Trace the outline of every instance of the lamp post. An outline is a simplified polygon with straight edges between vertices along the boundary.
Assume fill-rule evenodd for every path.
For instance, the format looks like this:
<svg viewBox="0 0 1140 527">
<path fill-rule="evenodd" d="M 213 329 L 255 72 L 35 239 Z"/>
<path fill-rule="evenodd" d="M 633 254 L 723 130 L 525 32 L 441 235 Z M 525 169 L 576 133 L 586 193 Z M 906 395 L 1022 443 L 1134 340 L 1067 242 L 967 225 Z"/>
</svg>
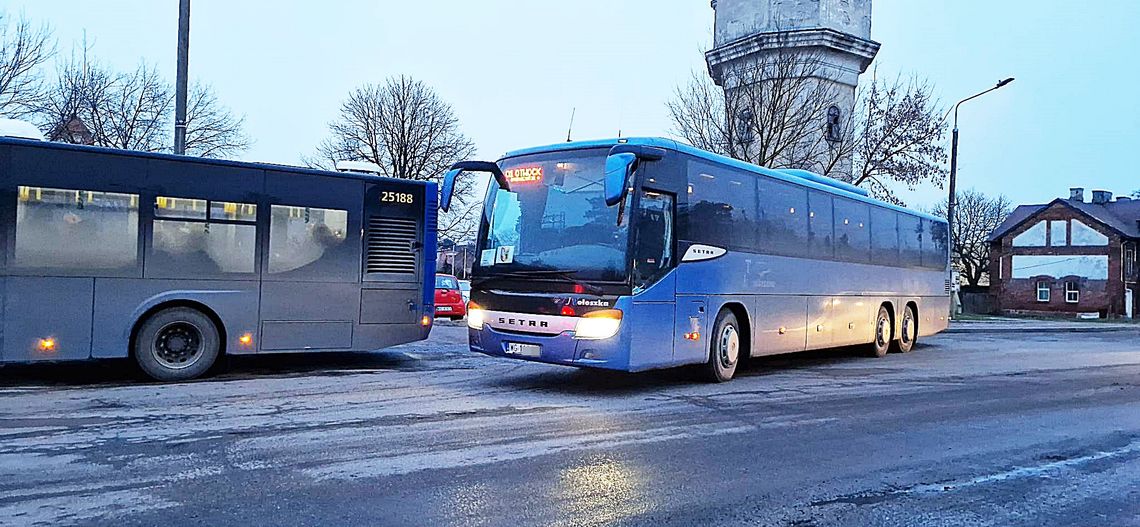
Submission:
<svg viewBox="0 0 1140 527">
<path fill-rule="evenodd" d="M 1001 88 L 1013 82 L 1014 78 L 1010 77 L 1000 81 L 993 87 L 972 96 L 966 98 L 958 102 L 954 108 L 954 123 L 952 135 L 952 144 L 951 163 L 949 185 L 949 194 L 947 208 L 947 219 L 949 229 L 947 242 L 950 248 L 951 256 L 952 261 L 954 223 L 955 223 L 956 189 L 957 156 L 959 136 L 958 121 L 958 110 L 961 105 L 966 102 Z"/>
</svg>

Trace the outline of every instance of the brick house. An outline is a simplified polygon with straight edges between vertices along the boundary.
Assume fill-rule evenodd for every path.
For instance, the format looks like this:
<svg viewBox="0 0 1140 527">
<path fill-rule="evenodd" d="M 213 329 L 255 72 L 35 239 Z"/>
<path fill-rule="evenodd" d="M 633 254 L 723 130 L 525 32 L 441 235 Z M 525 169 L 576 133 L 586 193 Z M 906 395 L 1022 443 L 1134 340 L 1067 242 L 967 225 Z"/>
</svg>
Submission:
<svg viewBox="0 0 1140 527">
<path fill-rule="evenodd" d="M 1009 314 L 1059 314 L 1098 313 L 1101 317 L 1112 318 L 1136 314 L 1140 299 L 1140 264 L 1137 260 L 1140 243 L 1140 201 L 1124 197 L 1113 199 L 1111 192 L 1093 191 L 1092 201 L 1085 201 L 1084 189 L 1072 188 L 1069 199 L 1058 199 L 1046 204 L 1020 206 L 989 236 L 991 292 L 995 295 L 999 311 Z"/>
</svg>

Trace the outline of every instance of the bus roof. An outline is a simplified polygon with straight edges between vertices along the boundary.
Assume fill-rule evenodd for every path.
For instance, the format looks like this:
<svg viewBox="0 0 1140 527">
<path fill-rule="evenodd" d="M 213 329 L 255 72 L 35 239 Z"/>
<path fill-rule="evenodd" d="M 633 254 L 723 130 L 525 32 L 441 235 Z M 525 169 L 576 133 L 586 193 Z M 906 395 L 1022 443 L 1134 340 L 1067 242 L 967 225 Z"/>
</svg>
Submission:
<svg viewBox="0 0 1140 527">
<path fill-rule="evenodd" d="M 672 139 L 651 137 L 633 137 L 629 138 L 566 142 L 511 151 L 505 154 L 501 160 L 524 155 L 584 149 L 612 147 L 619 144 L 640 145 L 658 147 L 691 155 L 711 162 L 729 166 L 746 171 L 851 199 L 909 214 L 940 223 L 946 223 L 945 219 L 922 212 L 902 207 L 869 197 L 853 190 L 858 188 L 848 183 L 821 175 L 809 173 L 811 177 L 806 177 L 797 173 L 807 171 L 786 171 L 767 168 L 703 150 Z"/>
<path fill-rule="evenodd" d="M 336 172 L 319 169 L 261 162 L 251 162 L 147 152 L 93 146 L 41 141 L 11 137 L 0 137 L 0 146 L 8 145 L 65 151 L 74 151 L 98 153 L 150 159 L 156 159 L 197 163 L 205 165 L 253 169 L 284 171 L 302 174 L 317 175 L 369 181 L 393 181 L 397 179 L 373 174 L 358 172 Z M 414 180 L 398 179 L 401 182 L 426 185 L 431 182 Z"/>
</svg>

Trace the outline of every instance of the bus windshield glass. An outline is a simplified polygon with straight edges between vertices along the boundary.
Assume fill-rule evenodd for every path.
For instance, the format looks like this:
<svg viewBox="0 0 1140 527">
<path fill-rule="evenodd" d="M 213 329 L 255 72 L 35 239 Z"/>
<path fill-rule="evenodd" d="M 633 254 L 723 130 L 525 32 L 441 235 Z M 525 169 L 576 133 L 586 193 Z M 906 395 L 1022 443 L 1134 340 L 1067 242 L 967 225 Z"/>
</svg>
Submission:
<svg viewBox="0 0 1140 527">
<path fill-rule="evenodd" d="M 502 190 L 493 182 L 485 206 L 487 222 L 480 245 L 479 267 L 483 276 L 533 271 L 564 271 L 575 279 L 613 282 L 625 280 L 627 273 L 628 221 L 625 203 L 610 207 L 606 205 L 603 190 L 604 166 L 607 150 L 599 149 L 574 152 L 559 152 L 511 158 L 503 162 L 501 167 L 511 185 L 511 191 Z"/>
</svg>

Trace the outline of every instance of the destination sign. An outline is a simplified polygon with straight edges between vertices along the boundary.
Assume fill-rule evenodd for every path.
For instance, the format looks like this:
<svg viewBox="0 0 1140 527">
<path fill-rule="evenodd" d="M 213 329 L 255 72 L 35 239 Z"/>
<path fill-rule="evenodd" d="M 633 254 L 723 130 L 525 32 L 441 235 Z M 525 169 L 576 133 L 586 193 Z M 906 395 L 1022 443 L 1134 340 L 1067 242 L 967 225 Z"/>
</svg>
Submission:
<svg viewBox="0 0 1140 527">
<path fill-rule="evenodd" d="M 532 166 L 530 167 L 519 167 L 506 170 L 504 174 L 509 182 L 514 183 L 532 183 L 541 182 L 543 178 L 543 168 L 540 166 Z"/>
</svg>

